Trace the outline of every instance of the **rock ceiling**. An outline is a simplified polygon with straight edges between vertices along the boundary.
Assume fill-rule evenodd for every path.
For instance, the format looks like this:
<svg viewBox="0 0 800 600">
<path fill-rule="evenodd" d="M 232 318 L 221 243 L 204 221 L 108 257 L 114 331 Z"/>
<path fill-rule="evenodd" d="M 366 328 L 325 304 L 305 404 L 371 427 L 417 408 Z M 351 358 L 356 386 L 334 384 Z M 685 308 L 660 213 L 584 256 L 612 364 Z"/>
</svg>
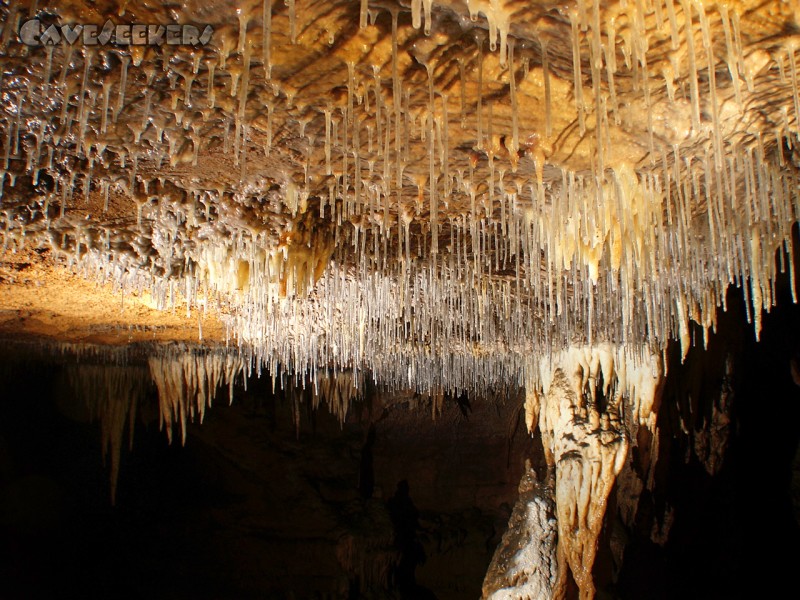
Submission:
<svg viewBox="0 0 800 600">
<path fill-rule="evenodd" d="M 2 3 L 0 185 L 4 249 L 48 249 L 49 260 L 136 294 L 149 293 L 154 307 L 216 312 L 224 320 L 229 337 L 267 362 L 302 370 L 320 365 L 373 370 L 383 381 L 449 391 L 515 379 L 529 356 L 577 344 L 633 344 L 660 351 L 671 337 L 690 345 L 689 320 L 711 327 L 729 285 L 743 287 L 756 325 L 773 303 L 772 284 L 791 244 L 791 228 L 798 216 L 798 4 L 794 2 L 705 2 L 685 0 L 556 3 L 515 0 L 368 2 L 273 0 L 167 3 L 134 0 Z M 190 24 L 213 27 L 208 45 L 93 43 L 80 35 L 71 45 L 63 34 L 50 45 L 24 45 L 17 33 L 33 17 L 40 33 L 63 25 Z"/>
</svg>

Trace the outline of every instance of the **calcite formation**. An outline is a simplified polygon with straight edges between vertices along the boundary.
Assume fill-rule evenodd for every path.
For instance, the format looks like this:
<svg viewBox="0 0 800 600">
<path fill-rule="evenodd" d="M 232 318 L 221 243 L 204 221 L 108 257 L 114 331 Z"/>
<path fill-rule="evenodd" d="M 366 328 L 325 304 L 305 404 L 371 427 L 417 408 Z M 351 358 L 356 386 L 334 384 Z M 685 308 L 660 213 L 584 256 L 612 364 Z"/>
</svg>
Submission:
<svg viewBox="0 0 800 600">
<path fill-rule="evenodd" d="M 177 424 L 182 445 L 186 442 L 188 424 L 192 422 L 202 423 L 205 414 L 222 388 L 227 388 L 228 401 L 233 402 L 234 384 L 243 383 L 246 390 L 248 379 L 259 374 L 253 370 L 251 358 L 235 349 L 194 347 L 181 344 L 152 344 L 117 348 L 102 346 L 65 344 L 60 347 L 46 346 L 54 351 L 51 361 L 64 364 L 67 382 L 80 406 L 85 407 L 89 420 L 100 422 L 103 459 L 110 461 L 111 500 L 115 500 L 121 453 L 128 429 L 128 445 L 132 448 L 134 424 L 139 407 L 145 404 L 153 391 L 157 392 L 159 428 L 164 430 L 170 444 L 174 440 L 174 429 Z M 349 371 L 329 372 L 321 370 L 314 373 L 281 378 L 280 384 L 287 397 L 291 399 L 293 416 L 299 434 L 301 405 L 306 394 L 311 395 L 311 406 L 315 410 L 325 407 L 343 424 L 353 403 L 364 394 L 364 377 Z M 20 348 L 24 355 L 31 349 Z"/>
<path fill-rule="evenodd" d="M 146 396 L 148 381 L 141 367 L 114 365 L 83 365 L 79 364 L 67 370 L 67 378 L 72 389 L 79 398 L 86 403 L 90 419 L 100 421 L 103 459 L 110 461 L 111 503 L 115 503 L 117 482 L 119 474 L 120 455 L 125 438 L 126 425 L 129 431 L 128 440 L 129 447 L 133 444 L 134 420 L 138 406 Z"/>
<path fill-rule="evenodd" d="M 542 598 L 565 598 L 568 569 L 580 590 L 581 598 L 594 598 L 592 570 L 609 495 L 626 462 L 629 447 L 649 438 L 639 433 L 655 434 L 657 406 L 663 373 L 661 358 L 640 348 L 599 345 L 591 347 L 574 347 L 540 360 L 539 377 L 526 382 L 526 416 L 529 429 L 539 426 L 546 460 L 555 482 L 549 488 L 544 487 L 540 496 L 546 500 L 548 493 L 554 497 L 558 536 L 557 541 L 558 574 L 550 592 L 531 597 Z M 620 483 L 624 497 L 638 481 L 634 473 Z M 521 587 L 509 597 L 526 598 Z M 649 452 L 651 446 L 638 450 Z"/>
<path fill-rule="evenodd" d="M 0 7 L 0 235 L 3 251 L 45 253 L 53 269 L 67 267 L 166 309 L 180 308 L 190 320 L 210 313 L 225 321 L 224 336 L 250 366 L 300 382 L 319 373 L 349 372 L 350 383 L 329 390 L 343 410 L 366 373 L 382 385 L 434 395 L 526 385 L 528 427 L 539 427 L 554 476 L 561 570 L 553 594 L 562 593 L 567 564 L 585 597 L 592 597 L 591 564 L 607 496 L 633 442 L 656 460 L 655 412 L 666 344 L 677 337 L 685 354 L 693 343 L 691 321 L 709 333 L 732 285 L 741 288 L 757 335 L 763 312 L 775 305 L 775 277 L 788 270 L 795 301 L 792 230 L 800 216 L 798 52 L 800 7 L 796 1 L 618 0 L 614 1 L 434 0 L 188 0 L 182 4 L 71 0 L 3 3 Z M 150 364 L 161 394 L 165 424 L 202 412 L 222 377 L 217 364 L 166 362 L 156 356 Z"/>
<path fill-rule="evenodd" d="M 172 442 L 172 430 L 174 421 L 180 423 L 181 442 L 185 442 L 187 420 L 194 420 L 195 416 L 202 422 L 206 408 L 210 406 L 218 388 L 225 382 L 229 386 L 229 401 L 233 401 L 233 388 L 235 377 L 242 372 L 244 365 L 241 357 L 227 353 L 214 352 L 208 353 L 185 352 L 180 354 L 153 356 L 149 357 L 149 367 L 152 378 L 158 389 L 160 409 L 160 426 L 166 429 L 168 439 Z"/>
<path fill-rule="evenodd" d="M 509 600 L 519 598 L 553 598 L 560 572 L 557 553 L 558 535 L 552 478 L 542 482 L 538 481 L 535 471 L 527 464 L 519 488 L 519 497 L 512 513 L 508 529 L 504 535 L 487 573 L 483 588 L 483 597 L 492 600 Z"/>
<path fill-rule="evenodd" d="M 3 7 L 2 144 L 3 247 L 49 247 L 53 257 L 128 289 L 148 290 L 159 308 L 184 300 L 190 309 L 220 308 L 236 343 L 256 348 L 261 359 L 303 370 L 322 365 L 369 369 L 381 380 L 414 385 L 423 390 L 473 388 L 474 372 L 487 383 L 519 376 L 521 356 L 547 348 L 604 342 L 644 344 L 657 350 L 677 336 L 688 349 L 690 319 L 710 329 L 730 284 L 744 288 L 755 325 L 773 302 L 772 281 L 785 264 L 797 211 L 798 111 L 795 3 L 662 1 L 576 2 L 287 2 L 253 0 L 236 3 L 193 2 L 177 7 L 147 3 L 15 3 Z M 101 46 L 66 30 L 109 23 L 211 26 L 209 42 L 120 44 L 116 38 Z M 33 19 L 40 36 L 27 46 L 17 33 Z"/>
</svg>

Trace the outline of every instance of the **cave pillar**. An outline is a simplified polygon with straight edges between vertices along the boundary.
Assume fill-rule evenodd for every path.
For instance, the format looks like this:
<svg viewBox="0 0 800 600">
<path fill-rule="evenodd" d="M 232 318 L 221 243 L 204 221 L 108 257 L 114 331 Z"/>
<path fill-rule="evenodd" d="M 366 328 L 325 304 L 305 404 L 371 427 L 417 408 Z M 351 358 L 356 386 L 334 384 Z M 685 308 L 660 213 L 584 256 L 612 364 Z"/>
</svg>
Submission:
<svg viewBox="0 0 800 600">
<path fill-rule="evenodd" d="M 604 410 L 587 398 L 587 394 L 578 388 L 582 376 L 579 372 L 569 373 L 558 367 L 553 374 L 552 383 L 546 397 L 542 422 L 548 466 L 555 470 L 555 495 L 559 540 L 557 553 L 559 566 L 558 580 L 554 592 L 555 599 L 565 596 L 568 567 L 580 590 L 580 598 L 587 599 L 594 597 L 592 569 L 609 494 L 624 463 L 628 448 L 628 441 L 620 416 L 620 397 L 615 393 Z"/>
<path fill-rule="evenodd" d="M 503 540 L 489 573 L 495 582 L 503 579 L 497 574 L 505 566 L 507 573 L 503 586 L 489 594 L 485 584 L 484 596 L 494 599 L 560 599 L 565 597 L 570 573 L 578 587 L 581 600 L 590 600 L 596 595 L 592 572 L 609 496 L 626 462 L 631 445 L 638 446 L 642 457 L 638 463 L 650 472 L 655 462 L 655 420 L 663 371 L 661 357 L 646 351 L 606 345 L 569 348 L 530 365 L 526 377 L 526 422 L 532 434 L 538 425 L 548 472 L 546 481 L 535 486 L 541 506 L 552 508 L 552 519 L 530 519 L 530 526 L 540 531 L 527 534 L 524 544 L 540 544 L 551 535 L 548 528 L 554 527 L 558 540 L 544 553 L 541 548 L 535 552 L 510 552 L 506 543 L 521 547 L 522 535 Z M 531 572 L 549 573 L 553 564 L 557 566 L 550 586 L 538 586 L 536 595 L 530 593 Z M 523 568 L 519 564 L 534 557 L 541 563 Z M 516 528 L 513 515 L 510 530 Z M 524 505 L 532 506 L 530 499 Z"/>
</svg>

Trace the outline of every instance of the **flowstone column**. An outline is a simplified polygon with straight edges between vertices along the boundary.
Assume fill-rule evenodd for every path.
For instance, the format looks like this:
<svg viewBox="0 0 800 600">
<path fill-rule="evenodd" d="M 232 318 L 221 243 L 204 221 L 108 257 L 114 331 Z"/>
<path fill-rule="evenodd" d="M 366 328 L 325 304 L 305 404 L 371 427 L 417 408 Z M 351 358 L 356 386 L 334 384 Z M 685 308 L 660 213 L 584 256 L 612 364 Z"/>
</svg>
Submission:
<svg viewBox="0 0 800 600">
<path fill-rule="evenodd" d="M 521 495 L 513 513 L 551 515 L 527 518 L 523 528 L 513 514 L 509 527 L 517 534 L 505 536 L 495 555 L 484 585 L 484 598 L 545 600 L 565 598 L 569 571 L 579 588 L 581 600 L 591 600 L 595 594 L 592 571 L 609 495 L 626 462 L 629 446 L 643 439 L 652 440 L 655 435 L 655 417 L 663 371 L 660 357 L 640 349 L 635 351 L 607 345 L 588 347 L 573 347 L 529 365 L 526 394 L 526 420 L 530 433 L 539 427 L 549 474 L 544 484 L 528 485 L 525 480 L 536 476 L 527 471 L 520 486 Z M 655 451 L 656 445 L 648 442 L 646 452 Z M 655 458 L 650 456 L 647 462 L 651 470 Z M 544 543 L 556 533 L 558 541 Z"/>
</svg>

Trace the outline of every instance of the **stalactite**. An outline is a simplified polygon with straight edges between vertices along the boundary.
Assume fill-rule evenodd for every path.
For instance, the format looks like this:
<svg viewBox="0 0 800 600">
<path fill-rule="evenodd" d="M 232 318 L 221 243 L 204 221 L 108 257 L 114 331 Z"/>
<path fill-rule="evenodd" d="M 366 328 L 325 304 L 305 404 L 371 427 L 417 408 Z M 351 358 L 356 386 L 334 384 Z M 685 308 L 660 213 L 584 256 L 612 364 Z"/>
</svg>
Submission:
<svg viewBox="0 0 800 600">
<path fill-rule="evenodd" d="M 126 425 L 129 431 L 128 440 L 129 447 L 133 444 L 134 428 L 137 405 L 141 404 L 148 391 L 149 379 L 145 369 L 138 367 L 107 365 L 89 365 L 79 364 L 70 366 L 67 370 L 68 380 L 75 394 L 86 403 L 91 418 L 99 421 L 101 425 L 102 451 L 104 460 L 110 459 L 110 489 L 112 506 L 116 501 L 116 493 L 119 476 L 121 455 Z"/>
<path fill-rule="evenodd" d="M 776 301 L 775 282 L 783 266 L 795 277 L 793 260 L 784 260 L 800 210 L 797 182 L 797 51 L 781 27 L 792 18 L 777 5 L 771 18 L 754 21 L 740 4 L 578 2 L 552 14 L 537 4 L 521 12 L 517 2 L 474 0 L 464 3 L 353 3 L 348 13 L 334 2 L 316 22 L 304 18 L 302 2 L 246 2 L 221 23 L 207 46 L 89 49 L 78 44 L 24 49 L 28 67 L 4 73 L 0 144 L 0 235 L 3 248 L 44 247 L 89 278 L 149 294 L 159 308 L 199 312 L 217 306 L 228 341 L 266 363 L 275 359 L 299 371 L 326 368 L 365 370 L 394 387 L 409 381 L 425 394 L 484 388 L 518 375 L 527 357 L 580 344 L 627 343 L 660 350 L 674 337 L 689 351 L 692 320 L 710 332 L 730 285 L 742 287 L 755 330 Z"/>
<path fill-rule="evenodd" d="M 160 412 L 160 427 L 165 430 L 171 443 L 173 423 L 179 423 L 181 442 L 185 445 L 187 430 L 187 421 L 193 421 L 196 415 L 201 424 L 206 408 L 210 407 L 218 388 L 225 382 L 229 387 L 229 401 L 233 401 L 233 385 L 236 377 L 242 372 L 244 365 L 242 358 L 233 354 L 216 352 L 200 353 L 187 352 L 182 354 L 151 356 L 148 360 L 151 375 L 158 389 Z"/>
</svg>

